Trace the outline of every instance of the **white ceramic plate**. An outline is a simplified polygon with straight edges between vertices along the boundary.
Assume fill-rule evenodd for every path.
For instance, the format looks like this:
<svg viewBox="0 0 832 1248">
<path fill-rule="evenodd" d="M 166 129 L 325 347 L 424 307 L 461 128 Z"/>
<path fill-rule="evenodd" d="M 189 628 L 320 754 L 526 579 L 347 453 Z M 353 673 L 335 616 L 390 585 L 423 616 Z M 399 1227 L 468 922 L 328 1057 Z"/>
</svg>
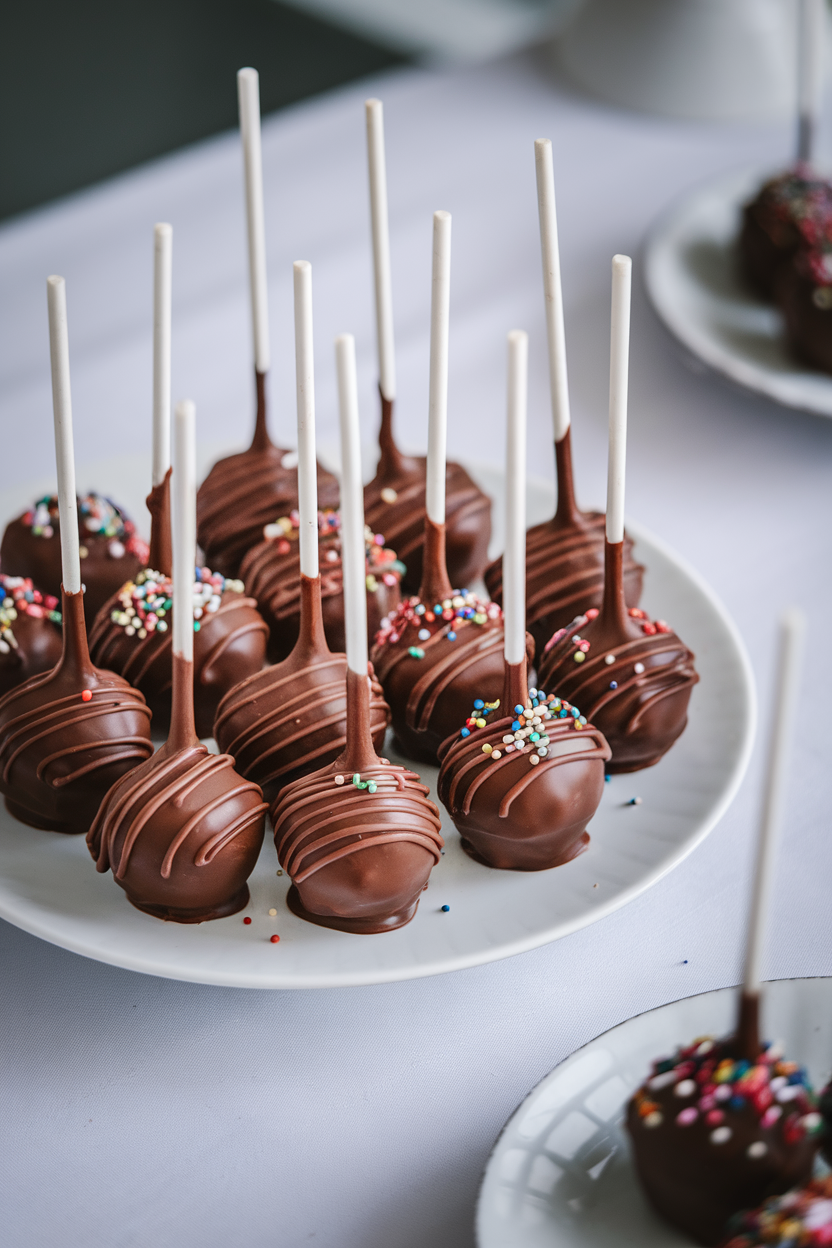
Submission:
<svg viewBox="0 0 832 1248">
<path fill-rule="evenodd" d="M 735 252 L 741 209 L 769 175 L 759 170 L 730 172 L 688 193 L 661 216 L 649 233 L 644 252 L 644 269 L 647 292 L 661 321 L 695 359 L 744 388 L 788 406 L 832 417 L 832 378 L 795 362 L 786 348 L 779 311 L 749 294 L 739 277 Z"/>
<path fill-rule="evenodd" d="M 68 837 L 26 829 L 0 807 L 0 915 L 19 927 L 72 951 L 126 968 L 182 980 L 251 988 L 305 988 L 354 985 L 401 980 L 469 967 L 532 949 L 598 920 L 643 892 L 689 854 L 715 825 L 731 801 L 745 770 L 754 734 L 754 691 L 748 660 L 733 623 L 703 581 L 662 544 L 631 523 L 639 558 L 649 567 L 643 603 L 648 612 L 668 619 L 694 651 L 702 682 L 694 688 L 687 731 L 659 765 L 637 775 L 612 778 L 592 825 L 590 850 L 567 866 L 536 874 L 498 872 L 472 862 L 461 849 L 457 833 L 447 817 L 442 824 L 447 847 L 413 921 L 401 930 L 376 936 L 351 935 L 312 925 L 292 916 L 286 905 L 287 878 L 278 876 L 272 837 L 268 835 L 251 883 L 251 925 L 242 924 L 242 915 L 194 926 L 163 923 L 132 908 L 110 875 L 96 874 L 82 837 Z M 138 486 L 112 464 L 100 466 L 109 489 L 128 506 Z M 552 489 L 541 483 L 529 483 L 529 523 L 551 515 Z M 497 497 L 495 528 L 500 539 L 502 474 L 477 471 L 482 486 Z M 433 787 L 437 769 L 423 766 L 422 775 Z M 624 805 L 635 794 L 644 800 L 638 807 Z"/>
<path fill-rule="evenodd" d="M 660 1248 L 689 1248 L 692 1241 L 659 1220 L 642 1197 L 632 1165 L 623 1121 L 626 1102 L 648 1072 L 651 1060 L 672 1053 L 677 1045 L 704 1034 L 722 1035 L 734 1025 L 737 991 L 733 987 L 681 1000 L 631 1019 L 592 1041 L 554 1069 L 529 1095 L 503 1129 L 486 1167 L 478 1203 L 476 1227 L 478 1248 Z M 763 1031 L 767 1038 L 783 1040 L 789 1057 L 807 1066 L 816 1088 L 828 1081 L 832 1051 L 832 978 L 772 981 L 764 990 Z"/>
</svg>

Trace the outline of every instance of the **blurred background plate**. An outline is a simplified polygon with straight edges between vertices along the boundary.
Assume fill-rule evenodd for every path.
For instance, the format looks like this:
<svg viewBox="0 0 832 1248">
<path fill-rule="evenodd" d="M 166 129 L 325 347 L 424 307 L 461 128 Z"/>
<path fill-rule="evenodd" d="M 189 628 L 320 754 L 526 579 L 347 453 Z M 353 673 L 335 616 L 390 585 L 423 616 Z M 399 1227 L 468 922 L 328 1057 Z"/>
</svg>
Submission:
<svg viewBox="0 0 832 1248">
<path fill-rule="evenodd" d="M 626 1021 L 589 1043 L 555 1068 L 529 1095 L 505 1126 L 487 1164 L 478 1201 L 476 1228 L 478 1248 L 650 1248 L 683 1248 L 692 1242 L 659 1219 L 643 1199 L 632 1164 L 624 1123 L 626 1102 L 650 1069 L 650 1062 L 698 1036 L 727 1034 L 734 1025 L 738 990 L 727 988 L 674 1002 Z M 784 1041 L 788 1057 L 807 1066 L 815 1088 L 823 1086 L 829 1076 L 832 1047 L 832 978 L 778 980 L 764 986 L 763 1025 L 764 1037 Z"/>
<path fill-rule="evenodd" d="M 650 301 L 662 322 L 696 360 L 744 388 L 787 406 L 832 417 L 832 377 L 808 369 L 794 360 L 786 348 L 779 311 L 749 294 L 739 277 L 734 251 L 742 205 L 752 197 L 772 171 L 747 170 L 729 172 L 683 195 L 659 218 L 648 236 L 644 252 L 644 275 Z"/>
</svg>

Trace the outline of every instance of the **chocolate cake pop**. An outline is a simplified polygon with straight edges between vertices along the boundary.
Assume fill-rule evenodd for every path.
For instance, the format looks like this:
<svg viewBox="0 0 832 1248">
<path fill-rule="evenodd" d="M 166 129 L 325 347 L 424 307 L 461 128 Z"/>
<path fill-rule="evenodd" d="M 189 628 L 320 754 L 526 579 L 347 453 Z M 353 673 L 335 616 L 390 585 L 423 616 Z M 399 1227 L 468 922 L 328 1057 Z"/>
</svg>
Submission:
<svg viewBox="0 0 832 1248">
<path fill-rule="evenodd" d="M 797 1244 L 811 1248 L 819 1248 L 832 1242 L 832 1175 L 813 1179 L 805 1185 L 791 1190 L 781 1196 L 774 1196 L 765 1201 L 759 1208 L 739 1214 L 731 1220 L 725 1248 L 756 1248 L 765 1244 L 769 1248 L 792 1248 Z"/>
<path fill-rule="evenodd" d="M 190 570 L 195 554 L 194 408 L 192 403 L 181 403 L 176 412 L 174 567 L 173 709 L 169 739 L 154 756 L 112 788 L 103 801 L 86 841 L 99 871 L 110 870 L 134 907 L 160 918 L 185 923 L 196 923 L 233 914 L 244 907 L 249 899 L 247 880 L 257 860 L 263 837 L 266 804 L 258 787 L 234 772 L 234 760 L 228 755 L 211 753 L 197 740 L 193 716 L 192 629 L 190 617 Z"/>
<path fill-rule="evenodd" d="M 341 413 L 343 469 L 342 480 L 347 638 L 347 742 L 343 753 L 332 764 L 285 787 L 270 809 L 279 861 L 292 880 L 288 903 L 295 914 L 319 925 L 357 933 L 392 931 L 410 921 L 442 848 L 439 814 L 417 774 L 379 758 L 372 746 L 370 723 L 370 683 L 368 678 L 362 533 L 363 527 L 354 340 L 346 334 L 336 342 Z"/>
<path fill-rule="evenodd" d="M 524 584 L 527 356 L 527 335 L 516 330 L 509 335 L 509 400 L 507 454 L 507 511 L 504 685 L 501 701 L 487 704 L 478 698 L 463 728 L 441 745 L 438 796 L 449 811 L 468 854 L 488 866 L 517 870 L 540 870 L 562 865 L 581 853 L 590 841 L 586 826 L 598 807 L 604 788 L 604 763 L 611 755 L 603 736 L 573 707 L 526 684 Z"/>
<path fill-rule="evenodd" d="M 119 506 L 99 494 L 91 493 L 78 498 L 74 510 L 78 531 L 82 582 L 84 586 L 84 612 L 88 628 L 100 607 L 126 580 L 133 578 L 145 564 L 148 554 L 147 544 L 137 535 L 134 524 Z M 61 591 L 61 549 L 59 505 L 57 495 L 40 498 L 25 512 L 7 525 L 0 546 L 0 566 L 5 575 L 29 577 L 44 592 L 57 599 Z"/>
<path fill-rule="evenodd" d="M 374 268 L 381 421 L 379 437 L 380 457 L 375 475 L 364 491 L 365 519 L 371 530 L 384 536 L 385 543 L 397 551 L 406 568 L 403 583 L 409 594 L 417 594 L 423 579 L 422 548 L 426 499 L 426 458 L 406 456 L 399 451 L 393 435 L 393 411 L 396 394 L 395 353 L 382 101 L 371 99 L 365 103 Z M 468 585 L 481 576 L 486 565 L 491 529 L 491 502 L 460 464 L 451 462 L 446 464 L 446 552 L 449 577 L 454 585 Z"/>
<path fill-rule="evenodd" d="M 49 277 L 47 284 L 59 503 L 63 523 L 60 534 L 63 563 L 62 615 L 63 639 L 61 657 L 51 672 L 33 677 L 0 699 L 0 787 L 10 812 L 26 824 L 46 830 L 70 833 L 86 832 L 105 793 L 114 782 L 152 753 L 149 728 L 151 716 L 142 696 L 117 675 L 94 668 L 89 659 L 83 613 L 76 506 L 65 289 L 63 278 Z"/>
<path fill-rule="evenodd" d="M 535 144 L 538 198 L 557 484 L 557 508 L 553 518 L 528 530 L 526 537 L 526 626 L 534 638 L 538 654 L 553 632 L 571 622 L 582 610 L 602 604 L 604 577 L 604 513 L 579 511 L 575 498 L 571 445 L 571 425 L 551 140 L 538 139 Z M 624 533 L 624 593 L 627 606 L 637 606 L 641 596 L 644 568 L 632 558 L 632 540 Z M 491 600 L 503 604 L 502 557 L 486 568 L 485 581 Z"/>
<path fill-rule="evenodd" d="M 787 341 L 793 354 L 811 367 L 832 374 L 832 213 L 830 213 L 824 247 L 799 249 L 779 270 L 776 282 L 777 300 L 784 318 Z"/>
<path fill-rule="evenodd" d="M 791 612 L 784 622 L 764 807 L 757 847 L 754 887 L 749 916 L 744 976 L 735 1033 L 722 1041 L 703 1036 L 653 1064 L 651 1074 L 628 1104 L 627 1120 L 636 1171 L 647 1199 L 664 1218 L 703 1245 L 721 1243 L 731 1216 L 810 1178 L 821 1122 L 805 1070 L 760 1040 L 759 1023 L 763 942 L 775 861 L 776 843 L 784 808 L 786 753 L 795 731 L 801 619 Z"/>
<path fill-rule="evenodd" d="M 248 552 L 241 565 L 241 575 L 268 625 L 270 635 L 269 654 L 275 662 L 287 657 L 299 636 L 301 605 L 301 576 L 299 554 L 299 514 L 296 510 L 266 528 L 267 537 Z M 345 646 L 343 580 L 339 513 L 330 510 L 319 512 L 317 524 L 320 548 L 320 590 L 323 624 L 328 645 L 334 650 L 343 651 Z M 400 600 L 400 582 L 404 569 L 395 552 L 382 544 L 382 539 L 365 527 L 366 588 L 368 625 L 373 636 L 388 615 L 398 607 Z"/>
<path fill-rule="evenodd" d="M 50 670 L 59 660 L 62 652 L 61 621 L 58 599 L 41 593 L 28 578 L 0 575 L 0 697 L 31 677 Z"/>
<path fill-rule="evenodd" d="M 610 453 L 606 523 L 604 598 L 600 611 L 593 606 L 552 636 L 538 662 L 538 684 L 579 705 L 589 720 L 604 734 L 612 751 L 608 772 L 631 772 L 657 763 L 684 731 L 692 686 L 698 681 L 691 652 L 664 621 L 651 621 L 643 610 L 626 607 L 623 585 L 623 511 L 626 441 L 627 366 L 631 261 L 618 255 L 613 260 L 613 322 L 610 395 Z"/>
<path fill-rule="evenodd" d="M 262 540 L 264 526 L 289 513 L 297 504 L 296 455 L 274 445 L 268 437 L 266 411 L 266 377 L 270 362 L 267 283 L 260 129 L 259 80 L 256 69 L 244 68 L 237 74 L 240 127 L 244 159 L 250 286 L 254 343 L 257 404 L 254 438 L 248 450 L 220 460 L 212 468 L 197 494 L 197 537 L 208 565 L 226 577 L 237 577 L 246 552 Z M 318 491 L 321 507 L 337 507 L 338 487 L 335 477 L 318 467 Z"/>
<path fill-rule="evenodd" d="M 453 589 L 449 580 L 445 555 L 445 456 L 447 409 L 447 364 L 451 218 L 447 212 L 434 213 L 433 288 L 431 315 L 430 404 L 426 513 L 424 523 L 424 557 L 422 583 L 418 597 L 412 597 L 381 627 L 370 655 L 392 711 L 393 727 L 398 747 L 407 757 L 435 763 L 441 742 L 459 727 L 476 697 L 491 702 L 501 694 L 503 679 L 502 647 L 503 643 L 502 612 L 495 604 L 488 604 L 466 589 Z"/>
</svg>

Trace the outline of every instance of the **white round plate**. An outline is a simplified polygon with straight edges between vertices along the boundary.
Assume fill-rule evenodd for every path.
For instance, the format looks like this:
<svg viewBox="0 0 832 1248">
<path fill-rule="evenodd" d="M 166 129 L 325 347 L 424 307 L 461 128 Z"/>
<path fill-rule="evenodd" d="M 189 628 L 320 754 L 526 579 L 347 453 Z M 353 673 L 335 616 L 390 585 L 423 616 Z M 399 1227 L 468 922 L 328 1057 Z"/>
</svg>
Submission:
<svg viewBox="0 0 832 1248">
<path fill-rule="evenodd" d="M 694 189 L 672 205 L 651 228 L 644 250 L 644 274 L 649 297 L 661 321 L 694 358 L 744 388 L 788 406 L 832 417 L 832 378 L 796 362 L 786 347 L 779 310 L 752 295 L 740 280 L 735 251 L 742 207 L 754 194 L 768 175 L 760 170 L 733 171 Z"/>
<path fill-rule="evenodd" d="M 449 818 L 442 818 L 446 849 L 412 922 L 398 931 L 369 937 L 340 933 L 296 919 L 286 906 L 287 877 L 276 875 L 277 861 L 269 832 L 251 881 L 250 925 L 243 925 L 243 914 L 195 926 L 163 923 L 132 908 L 110 874 L 96 874 L 83 839 L 27 829 L 0 807 L 0 916 L 23 929 L 72 951 L 129 969 L 189 981 L 250 988 L 314 988 L 396 981 L 474 966 L 535 948 L 598 920 L 646 890 L 691 852 L 715 825 L 732 800 L 746 767 L 754 732 L 754 689 L 746 652 L 730 618 L 700 577 L 657 540 L 630 522 L 639 558 L 648 566 L 643 603 L 648 612 L 668 619 L 694 651 L 701 680 L 692 693 L 688 729 L 660 764 L 637 775 L 612 777 L 591 827 L 590 850 L 566 866 L 540 873 L 499 872 L 476 864 L 465 855 Z M 529 482 L 529 523 L 551 515 L 552 489 L 541 482 Z M 500 540 L 502 476 L 499 472 L 474 470 L 483 487 L 496 497 L 495 526 Z M 115 497 L 131 502 L 130 482 L 102 472 Z M 434 790 L 437 768 L 418 767 Z M 644 799 L 639 807 L 624 804 L 635 794 Z"/>
<path fill-rule="evenodd" d="M 701 1035 L 724 1035 L 734 1026 L 738 990 L 727 988 L 678 1001 L 630 1019 L 586 1045 L 554 1069 L 529 1095 L 505 1126 L 488 1161 L 480 1191 L 476 1218 L 477 1248 L 619 1248 L 622 1244 L 645 1248 L 690 1248 L 691 1241 L 655 1216 L 641 1193 L 631 1161 L 624 1123 L 626 1102 L 648 1072 L 652 1060 L 672 1053 L 677 1045 Z M 832 1047 L 832 978 L 773 981 L 764 987 L 763 1032 L 766 1037 L 784 1041 L 788 1057 L 807 1066 L 815 1088 L 823 1086 L 829 1076 Z"/>
</svg>

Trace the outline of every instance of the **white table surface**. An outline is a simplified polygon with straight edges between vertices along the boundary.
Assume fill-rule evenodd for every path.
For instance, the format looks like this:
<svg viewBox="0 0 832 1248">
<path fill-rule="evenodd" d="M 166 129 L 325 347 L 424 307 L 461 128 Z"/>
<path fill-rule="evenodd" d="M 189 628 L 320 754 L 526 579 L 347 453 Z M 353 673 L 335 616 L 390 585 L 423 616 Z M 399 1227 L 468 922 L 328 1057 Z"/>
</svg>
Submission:
<svg viewBox="0 0 832 1248">
<path fill-rule="evenodd" d="M 622 1019 L 663 1002 L 736 981 L 763 752 L 758 748 L 736 804 L 703 846 L 647 895 L 595 926 L 544 949 L 488 967 L 400 985 L 348 990 L 283 993 L 214 989 L 144 977 L 73 956 L 3 924 L 0 963 L 4 1075 L 2 1150 L 4 1239 L 15 1248 L 267 1248 L 313 1244 L 345 1248 L 455 1248 L 470 1244 L 478 1177 L 499 1127 L 532 1085 L 573 1049 Z M 505 331 L 523 325 L 531 335 L 530 469 L 540 474 L 551 463 L 532 149 L 533 138 L 550 133 L 555 147 L 579 492 L 588 503 L 604 497 L 609 260 L 614 250 L 635 254 L 652 216 L 689 185 L 735 163 L 780 162 L 789 148 L 786 129 L 719 129 L 620 115 L 549 85 L 531 59 L 519 58 L 496 66 L 438 74 L 408 70 L 290 110 L 268 122 L 264 140 L 271 287 L 275 423 L 289 441 L 293 415 L 290 260 L 305 256 L 314 266 L 321 438 L 335 436 L 332 337 L 345 328 L 356 333 L 366 437 L 376 421 L 362 99 L 381 93 L 387 112 L 401 425 L 415 447 L 425 440 L 431 210 L 445 206 L 454 213 L 450 452 L 501 462 Z M 53 271 L 67 277 L 79 480 L 92 486 L 95 459 L 118 453 L 146 466 L 149 447 L 151 226 L 158 219 L 174 222 L 174 392 L 195 398 L 202 443 L 242 443 L 250 433 L 249 338 L 239 152 L 236 137 L 227 135 L 0 229 L 0 395 L 4 441 L 0 480 L 6 507 L 25 500 L 30 480 L 51 484 L 52 450 L 44 278 Z M 832 974 L 829 825 L 832 669 L 829 657 L 832 423 L 743 395 L 685 367 L 649 311 L 637 280 L 634 295 L 628 511 L 677 548 L 707 577 L 735 616 L 755 665 L 766 728 L 777 612 L 795 600 L 809 613 L 807 663 L 767 969 L 769 976 Z"/>
</svg>

